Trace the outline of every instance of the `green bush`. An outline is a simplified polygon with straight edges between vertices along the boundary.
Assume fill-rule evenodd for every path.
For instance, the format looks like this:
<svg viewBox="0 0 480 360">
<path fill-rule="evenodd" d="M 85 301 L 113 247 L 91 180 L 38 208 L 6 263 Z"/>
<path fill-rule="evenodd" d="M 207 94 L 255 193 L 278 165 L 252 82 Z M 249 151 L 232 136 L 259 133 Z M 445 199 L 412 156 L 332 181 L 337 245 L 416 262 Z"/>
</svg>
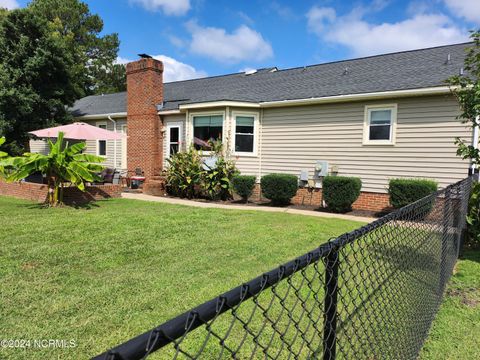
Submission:
<svg viewBox="0 0 480 360">
<path fill-rule="evenodd" d="M 389 182 L 389 187 L 388 192 L 390 196 L 390 203 L 395 208 L 400 208 L 418 200 L 438 190 L 438 185 L 435 181 L 424 179 L 391 179 Z"/>
<path fill-rule="evenodd" d="M 204 197 L 214 200 L 218 199 L 225 200 L 232 197 L 232 191 L 231 180 L 238 172 L 233 161 L 227 159 L 223 153 L 221 142 L 211 142 L 212 155 L 215 159 L 215 164 L 208 166 L 202 157 L 202 152 L 197 150 L 192 146 L 185 152 L 176 153 L 167 160 L 169 166 L 167 170 L 167 188 L 169 193 L 176 196 L 191 198 L 198 197 Z"/>
<path fill-rule="evenodd" d="M 293 175 L 285 174 L 271 174 L 261 177 L 261 189 L 263 194 L 267 199 L 271 200 L 274 205 L 285 205 L 290 203 L 290 199 L 296 194 L 298 187 L 298 180 L 297 176 Z"/>
<path fill-rule="evenodd" d="M 470 248 L 476 248 L 480 247 L 480 182 L 478 182 L 473 184 L 473 186 L 470 198 L 468 211 L 467 218 L 467 237 L 465 245 Z"/>
<path fill-rule="evenodd" d="M 255 176 L 241 175 L 236 175 L 238 176 L 233 177 L 232 182 L 233 188 L 236 193 L 240 196 L 241 196 L 244 201 L 247 202 L 253 191 L 253 189 L 255 185 L 256 178 Z"/>
<path fill-rule="evenodd" d="M 197 192 L 202 180 L 204 172 L 201 155 L 192 145 L 186 152 L 179 152 L 171 156 L 167 161 L 169 165 L 167 172 L 167 188 L 169 193 L 176 196 L 191 198 L 197 196 Z"/>
<path fill-rule="evenodd" d="M 335 212 L 346 212 L 350 210 L 352 205 L 359 196 L 362 185 L 361 179 L 353 177 L 331 176 L 326 176 L 323 181 L 323 198 L 329 209 Z"/>
</svg>

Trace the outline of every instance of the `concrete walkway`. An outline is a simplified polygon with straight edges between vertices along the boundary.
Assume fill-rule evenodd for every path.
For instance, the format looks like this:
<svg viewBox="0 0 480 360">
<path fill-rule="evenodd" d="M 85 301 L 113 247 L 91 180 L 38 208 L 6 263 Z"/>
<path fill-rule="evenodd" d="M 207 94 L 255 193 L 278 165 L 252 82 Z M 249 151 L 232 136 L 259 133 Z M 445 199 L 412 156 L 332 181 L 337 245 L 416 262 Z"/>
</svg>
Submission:
<svg viewBox="0 0 480 360">
<path fill-rule="evenodd" d="M 128 193 L 124 192 L 121 194 L 122 198 L 139 200 L 172 204 L 190 206 L 202 208 L 216 208 L 232 210 L 265 211 L 263 212 L 276 212 L 301 215 L 328 218 L 335 218 L 370 223 L 376 219 L 372 217 L 365 217 L 348 215 L 322 212 L 289 208 L 284 208 L 264 206 L 253 206 L 230 204 L 223 204 L 208 202 L 202 202 L 190 200 L 174 198 L 153 196 L 139 193 Z"/>
</svg>

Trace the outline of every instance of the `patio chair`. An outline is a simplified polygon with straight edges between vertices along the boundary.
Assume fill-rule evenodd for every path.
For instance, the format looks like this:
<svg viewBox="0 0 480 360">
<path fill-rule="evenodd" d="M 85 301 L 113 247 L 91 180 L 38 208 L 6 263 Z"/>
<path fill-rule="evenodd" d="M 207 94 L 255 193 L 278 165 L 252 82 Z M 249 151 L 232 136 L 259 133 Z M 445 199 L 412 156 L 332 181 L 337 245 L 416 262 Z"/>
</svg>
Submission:
<svg viewBox="0 0 480 360">
<path fill-rule="evenodd" d="M 115 169 L 109 168 L 105 168 L 102 172 L 98 174 L 101 180 L 95 182 L 95 184 L 102 184 L 109 183 L 113 183 L 114 173 L 115 175 Z"/>
</svg>

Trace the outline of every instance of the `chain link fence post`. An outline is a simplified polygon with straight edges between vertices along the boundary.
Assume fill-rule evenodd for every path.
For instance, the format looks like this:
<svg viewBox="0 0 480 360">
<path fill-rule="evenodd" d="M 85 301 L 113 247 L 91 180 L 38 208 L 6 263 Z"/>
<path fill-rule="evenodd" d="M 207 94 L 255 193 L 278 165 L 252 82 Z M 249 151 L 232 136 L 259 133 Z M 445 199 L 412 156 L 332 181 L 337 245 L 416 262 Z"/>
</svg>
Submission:
<svg viewBox="0 0 480 360">
<path fill-rule="evenodd" d="M 325 259 L 325 289 L 324 316 L 324 320 L 323 357 L 324 360 L 333 360 L 336 358 L 337 318 L 337 311 L 338 279 L 339 257 L 338 250 L 334 248 Z"/>
</svg>

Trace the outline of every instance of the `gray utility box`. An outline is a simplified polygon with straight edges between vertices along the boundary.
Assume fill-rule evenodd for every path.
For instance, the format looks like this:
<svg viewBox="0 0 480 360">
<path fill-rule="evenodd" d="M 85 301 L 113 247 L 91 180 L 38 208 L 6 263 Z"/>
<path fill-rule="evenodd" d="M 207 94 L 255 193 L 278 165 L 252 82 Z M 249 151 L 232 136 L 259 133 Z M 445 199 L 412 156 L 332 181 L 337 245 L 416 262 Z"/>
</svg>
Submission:
<svg viewBox="0 0 480 360">
<path fill-rule="evenodd" d="M 314 171 L 314 176 L 315 178 L 319 178 L 324 177 L 328 175 L 328 162 L 326 161 L 317 160 L 316 163 Z"/>
</svg>

